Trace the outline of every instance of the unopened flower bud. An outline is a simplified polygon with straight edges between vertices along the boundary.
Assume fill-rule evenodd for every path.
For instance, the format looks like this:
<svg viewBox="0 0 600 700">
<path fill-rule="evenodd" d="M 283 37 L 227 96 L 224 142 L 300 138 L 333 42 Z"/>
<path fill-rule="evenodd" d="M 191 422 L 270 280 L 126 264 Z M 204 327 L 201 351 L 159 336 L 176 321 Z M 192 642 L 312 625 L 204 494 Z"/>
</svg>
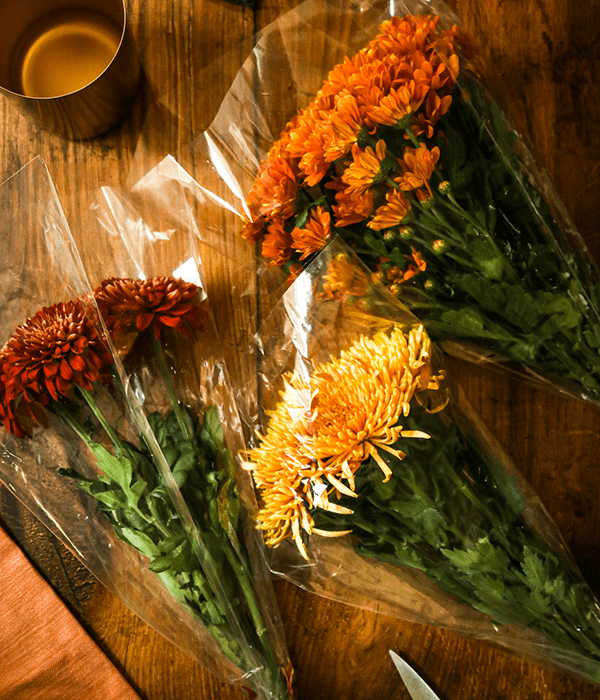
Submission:
<svg viewBox="0 0 600 700">
<path fill-rule="evenodd" d="M 421 207 L 425 210 L 429 210 L 433 207 L 435 203 L 434 198 L 433 196 L 428 196 L 427 198 L 423 199 L 420 203 Z"/>
<path fill-rule="evenodd" d="M 394 240 L 396 236 L 396 232 L 392 229 L 388 229 L 384 231 L 383 236 L 384 241 L 388 241 L 389 242 Z"/>
<path fill-rule="evenodd" d="M 396 297 L 400 296 L 400 295 L 402 291 L 402 287 L 400 284 L 394 283 L 389 288 L 390 292 Z"/>
<path fill-rule="evenodd" d="M 449 194 L 451 191 L 451 185 L 449 181 L 443 181 L 438 185 L 438 189 L 441 194 L 444 195 Z"/>
<path fill-rule="evenodd" d="M 427 290 L 432 290 L 434 287 L 435 286 L 433 281 L 431 279 L 427 279 L 424 284 L 424 288 Z"/>
<path fill-rule="evenodd" d="M 399 235 L 400 233 L 401 238 L 409 238 L 413 236 L 414 234 L 414 229 L 408 226 L 401 226 L 399 230 Z"/>
<path fill-rule="evenodd" d="M 438 239 L 433 242 L 432 246 L 435 253 L 439 254 L 443 252 L 446 245 L 444 240 L 442 239 Z"/>
</svg>

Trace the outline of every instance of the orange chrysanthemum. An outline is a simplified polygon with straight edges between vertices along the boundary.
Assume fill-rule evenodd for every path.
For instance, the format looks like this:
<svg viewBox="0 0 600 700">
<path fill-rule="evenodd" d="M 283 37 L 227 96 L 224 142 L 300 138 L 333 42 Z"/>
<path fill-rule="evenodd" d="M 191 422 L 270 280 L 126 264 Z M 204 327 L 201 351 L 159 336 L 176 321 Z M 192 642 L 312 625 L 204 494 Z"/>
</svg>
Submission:
<svg viewBox="0 0 600 700">
<path fill-rule="evenodd" d="M 425 111 L 418 114 L 412 124 L 411 129 L 416 136 L 425 135 L 427 139 L 432 137 L 434 133 L 434 127 L 437 122 L 448 110 L 452 102 L 452 95 L 446 95 L 441 98 L 436 92 L 431 92 L 425 102 Z"/>
<path fill-rule="evenodd" d="M 423 15 L 408 15 L 404 17 L 394 17 L 382 23 L 379 34 L 370 44 L 368 48 L 371 55 L 394 54 L 401 55 L 411 55 L 418 50 L 422 52 L 435 45 L 438 39 L 437 29 L 439 22 L 439 16 Z"/>
<path fill-rule="evenodd" d="M 395 180 L 402 190 L 407 191 L 416 190 L 424 186 L 431 195 L 429 181 L 435 169 L 435 164 L 439 161 L 440 152 L 438 146 L 430 150 L 422 143 L 419 148 L 406 147 L 403 159 L 399 163 L 404 174 Z"/>
<path fill-rule="evenodd" d="M 352 148 L 352 162 L 344 172 L 342 176 L 342 181 L 346 184 L 348 193 L 363 193 L 371 187 L 381 176 L 381 164 L 385 157 L 386 153 L 386 145 L 384 140 L 380 139 L 377 143 L 374 151 L 369 145 L 364 150 L 355 144 Z"/>
<path fill-rule="evenodd" d="M 2 390 L 2 418 L 7 430 L 21 436 L 30 431 L 26 428 L 25 421 L 41 422 L 38 406 L 48 406 L 50 399 L 58 401 L 61 396 L 66 396 L 74 384 L 86 390 L 91 390 L 96 382 L 108 382 L 113 359 L 97 330 L 88 307 L 81 299 L 43 308 L 17 328 L 4 347 L 0 356 L 0 367 Z"/>
<path fill-rule="evenodd" d="M 283 229 L 283 220 L 276 218 L 271 222 L 263 239 L 262 246 L 262 255 L 267 258 L 271 258 L 271 265 L 281 266 L 290 259 L 292 252 L 292 236 Z"/>
<path fill-rule="evenodd" d="M 327 79 L 319 93 L 323 95 L 330 95 L 335 96 L 346 92 L 351 81 L 356 74 L 360 72 L 361 67 L 367 64 L 372 60 L 367 54 L 366 50 L 363 49 L 352 57 L 345 57 L 342 63 L 336 65 L 330 72 Z"/>
<path fill-rule="evenodd" d="M 370 120 L 378 124 L 395 126 L 402 123 L 415 112 L 416 112 L 425 98 L 428 90 L 428 86 L 417 85 L 414 81 L 410 81 L 409 83 L 390 89 L 389 93 L 382 98 L 377 105 L 371 108 L 368 113 Z"/>
<path fill-rule="evenodd" d="M 346 191 L 346 185 L 342 182 L 341 178 L 336 178 L 326 184 L 325 187 L 336 191 L 335 199 L 336 203 L 332 207 L 336 226 L 343 227 L 362 221 L 370 216 L 373 210 L 373 194 L 370 190 L 360 193 Z"/>
<path fill-rule="evenodd" d="M 247 221 L 241 232 L 242 237 L 249 243 L 255 243 L 260 240 L 264 232 L 266 223 L 264 217 L 259 217 L 252 221 Z"/>
<path fill-rule="evenodd" d="M 347 532 L 325 532 L 316 529 L 310 511 L 316 507 L 335 512 L 352 513 L 348 509 L 330 502 L 329 494 L 333 492 L 356 497 L 354 475 L 361 464 L 372 457 L 381 469 L 386 481 L 392 476 L 392 471 L 379 452 L 388 452 L 401 461 L 405 455 L 396 445 L 400 439 L 429 438 L 425 432 L 404 430 L 400 422 L 410 412 L 410 403 L 416 392 L 427 389 L 438 389 L 443 374 L 431 377 L 430 342 L 422 326 L 405 334 L 398 327 L 389 334 L 381 332 L 370 338 L 363 336 L 338 358 L 316 367 L 310 379 L 294 375 L 286 379 L 281 401 L 270 415 L 266 436 L 259 436 L 259 445 L 249 453 L 244 467 L 251 471 L 262 501 L 258 519 L 268 545 L 274 547 L 291 534 L 303 556 L 308 557 L 300 532 L 337 536 Z"/>
<path fill-rule="evenodd" d="M 404 274 L 402 281 L 406 281 L 421 272 L 425 271 L 427 266 L 420 253 L 415 250 L 414 247 L 411 247 L 412 255 L 410 256 L 406 255 L 405 257 L 409 262 L 408 267 Z"/>
<path fill-rule="evenodd" d="M 390 260 L 382 256 L 379 260 L 378 267 L 380 271 L 381 281 L 388 287 L 401 284 L 407 281 L 420 272 L 425 271 L 427 266 L 420 253 L 411 246 L 411 255 L 404 256 L 408 263 L 406 268 L 390 264 Z"/>
<path fill-rule="evenodd" d="M 328 132 L 326 124 L 321 123 L 317 123 L 314 128 L 306 137 L 304 144 L 305 151 L 300 161 L 299 167 L 304 179 L 305 184 L 310 187 L 317 185 L 323 178 L 329 169 L 330 163 L 326 156 L 326 144 L 328 137 Z"/>
<path fill-rule="evenodd" d="M 284 141 L 276 143 L 269 153 L 267 158 L 262 164 L 248 199 L 250 210 L 257 215 L 269 217 L 276 216 L 287 218 L 293 215 L 293 209 L 297 188 L 296 176 L 297 172 L 293 161 L 286 152 Z"/>
<path fill-rule="evenodd" d="M 402 192 L 392 187 L 386 194 L 386 203 L 377 209 L 372 219 L 368 222 L 367 226 L 374 230 L 380 230 L 399 225 L 411 208 L 410 202 Z"/>
<path fill-rule="evenodd" d="M 114 341 L 124 332 L 132 330 L 142 331 L 152 326 L 156 339 L 160 338 L 161 328 L 165 326 L 174 330 L 189 338 L 193 338 L 197 332 L 203 328 L 203 320 L 207 314 L 206 309 L 194 301 L 197 290 L 196 285 L 175 278 L 162 276 L 145 280 L 124 278 L 111 278 L 104 280 L 94 293 L 101 313 Z"/>
<path fill-rule="evenodd" d="M 320 205 L 311 210 L 306 223 L 305 228 L 294 228 L 291 234 L 293 241 L 292 248 L 301 254 L 299 259 L 304 260 L 310 255 L 323 249 L 331 235 L 331 218 L 329 213 Z"/>
<path fill-rule="evenodd" d="M 329 138 L 324 141 L 324 157 L 327 162 L 332 162 L 346 155 L 357 141 L 364 121 L 364 116 L 356 96 L 351 94 L 343 96 L 337 103 L 335 111 L 331 112 L 329 123 Z"/>
<path fill-rule="evenodd" d="M 371 284 L 371 278 L 361 267 L 355 264 L 345 255 L 341 253 L 332 258 L 328 263 L 327 271 L 323 278 L 323 295 L 328 298 L 341 302 L 349 298 L 362 298 L 367 295 Z"/>
</svg>

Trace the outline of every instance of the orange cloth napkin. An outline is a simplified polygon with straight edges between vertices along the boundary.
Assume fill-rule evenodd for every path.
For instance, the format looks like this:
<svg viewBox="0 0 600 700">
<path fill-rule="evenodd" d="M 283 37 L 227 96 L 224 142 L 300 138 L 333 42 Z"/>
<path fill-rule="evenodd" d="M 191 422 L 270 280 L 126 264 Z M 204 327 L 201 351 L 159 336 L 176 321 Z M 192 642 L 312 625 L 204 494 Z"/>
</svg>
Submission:
<svg viewBox="0 0 600 700">
<path fill-rule="evenodd" d="M 5 700 L 139 700 L 139 697 L 79 624 L 52 589 L 31 565 L 16 544 L 0 528 L 0 699 Z"/>
</svg>

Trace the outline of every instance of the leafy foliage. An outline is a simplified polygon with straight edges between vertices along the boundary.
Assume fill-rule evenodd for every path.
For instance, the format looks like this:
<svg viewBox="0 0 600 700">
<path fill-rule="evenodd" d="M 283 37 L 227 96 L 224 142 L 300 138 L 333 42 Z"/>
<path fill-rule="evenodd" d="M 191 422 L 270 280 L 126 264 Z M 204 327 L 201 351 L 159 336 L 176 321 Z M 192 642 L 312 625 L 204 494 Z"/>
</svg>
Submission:
<svg viewBox="0 0 600 700">
<path fill-rule="evenodd" d="M 333 514 L 317 509 L 312 513 L 319 528 L 351 529 L 356 546 L 363 554 L 392 564 L 420 569 L 441 588 L 489 616 L 490 624 L 515 624 L 543 634 L 550 649 L 569 650 L 597 663 L 594 680 L 600 680 L 600 618 L 588 587 L 571 565 L 550 552 L 530 528 L 524 516 L 524 498 L 516 479 L 483 453 L 479 446 L 460 432 L 455 422 L 448 423 L 438 414 L 429 414 L 416 404 L 403 422 L 405 429 L 420 429 L 431 435 L 431 439 L 422 441 L 400 438 L 394 446 L 407 454 L 402 462 L 389 453 L 381 454 L 394 474 L 388 482 L 383 482 L 380 468 L 372 457 L 356 474 L 356 499 L 342 497 L 341 504 L 355 512 L 347 515 Z"/>
<path fill-rule="evenodd" d="M 247 599 L 250 589 L 246 563 L 242 561 L 240 499 L 233 478 L 233 460 L 225 443 L 218 408 L 209 405 L 202 421 L 189 438 L 185 435 L 174 410 L 163 417 L 158 411 L 148 415 L 148 421 L 161 452 L 201 535 L 203 562 L 199 561 L 192 534 L 174 503 L 169 487 L 156 465 L 156 458 L 148 445 L 137 446 L 122 440 L 122 453 L 118 457 L 87 434 L 86 443 L 94 455 L 100 472 L 97 478 L 87 478 L 71 469 L 60 469 L 60 473 L 75 480 L 80 489 L 95 499 L 98 507 L 110 521 L 118 537 L 149 559 L 149 569 L 158 575 L 170 593 L 198 618 L 232 661 L 240 665 L 243 653 L 228 621 L 228 605 L 237 610 L 246 621 L 247 633 L 253 635 L 251 621 L 252 613 Z M 223 588 L 224 598 L 214 591 L 211 576 L 204 571 L 207 560 L 216 573 Z M 187 423 L 192 424 L 191 414 L 187 413 Z"/>
</svg>

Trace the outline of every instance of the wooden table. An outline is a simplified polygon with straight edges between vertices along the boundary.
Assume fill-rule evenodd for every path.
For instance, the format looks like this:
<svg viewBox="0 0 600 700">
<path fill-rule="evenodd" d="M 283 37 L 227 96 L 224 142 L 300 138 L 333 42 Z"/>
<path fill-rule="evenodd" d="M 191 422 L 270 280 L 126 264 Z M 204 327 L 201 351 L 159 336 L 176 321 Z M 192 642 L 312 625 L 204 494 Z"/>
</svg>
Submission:
<svg viewBox="0 0 600 700">
<path fill-rule="evenodd" d="M 152 134 L 150 159 L 183 151 L 191 136 L 208 126 L 239 67 L 253 46 L 254 34 L 288 8 L 287 0 L 259 0 L 255 11 L 218 0 L 129 0 L 130 19 L 145 71 L 146 91 L 123 126 L 102 138 L 74 144 L 40 131 L 5 100 L 0 101 L 0 178 L 8 177 L 38 154 L 46 161 L 79 245 L 92 244 L 77 225 L 87 204 L 87 195 L 101 186 L 124 183 L 149 109 L 157 98 L 173 90 L 170 99 L 181 120 L 168 119 Z M 500 0 L 451 0 L 450 5 L 476 37 L 488 86 L 503 98 L 519 130 L 527 136 L 595 257 L 600 263 L 600 90 L 596 71 L 600 69 L 600 4 L 565 0 L 524 0 L 519 4 Z M 454 633 L 386 617 L 321 599 L 278 580 L 276 590 L 295 667 L 298 700 L 372 700 L 407 697 L 386 652 L 394 648 L 418 667 L 444 700 L 587 700 L 600 697 L 600 688 Z M 596 593 L 600 594 L 600 550 L 598 504 L 600 489 L 600 410 L 538 390 L 511 376 L 454 360 L 449 365 L 458 375 L 472 403 L 506 447 L 559 526 L 578 563 Z M 78 565 L 71 555 L 2 489 L 0 496 L 2 522 L 75 613 L 78 619 L 145 700 L 240 699 L 238 690 L 222 684 L 136 618 Z M 209 81 L 198 82 L 197 76 L 217 62 Z M 225 333 L 229 319 L 219 319 Z M 194 168 L 193 158 L 185 165 Z"/>
</svg>

